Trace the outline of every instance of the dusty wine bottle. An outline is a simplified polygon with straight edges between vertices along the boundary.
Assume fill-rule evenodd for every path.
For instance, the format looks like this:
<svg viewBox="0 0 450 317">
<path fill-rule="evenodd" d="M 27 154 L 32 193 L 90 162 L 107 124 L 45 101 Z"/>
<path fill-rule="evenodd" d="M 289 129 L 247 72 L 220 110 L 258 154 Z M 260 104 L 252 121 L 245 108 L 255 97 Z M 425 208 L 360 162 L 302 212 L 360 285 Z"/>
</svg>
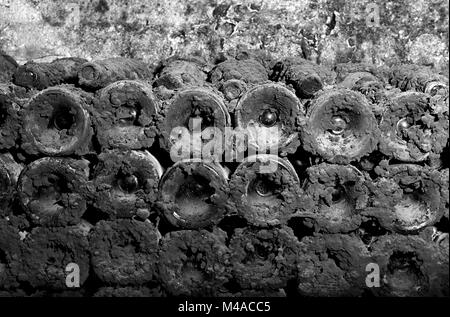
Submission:
<svg viewBox="0 0 450 317">
<path fill-rule="evenodd" d="M 374 208 L 366 208 L 362 213 L 371 217 L 375 217 L 383 228 L 392 231 L 396 231 L 403 234 L 413 233 L 425 227 L 430 226 L 439 221 L 445 210 L 445 199 L 441 196 L 443 186 L 447 186 L 440 172 L 431 168 L 413 164 L 401 164 L 387 165 L 387 161 L 382 161 L 374 171 L 379 175 L 377 179 L 370 183 L 371 199 L 368 205 Z"/>
<path fill-rule="evenodd" d="M 88 277 L 90 268 L 89 245 L 87 236 L 80 231 L 78 226 L 71 226 L 58 228 L 37 227 L 32 230 L 22 242 L 21 249 L 21 256 L 15 263 L 14 268 L 14 272 L 21 283 L 29 285 L 31 289 L 37 289 L 56 290 L 61 291 L 70 288 L 78 288 L 82 287 Z"/>
<path fill-rule="evenodd" d="M 29 164 L 21 173 L 18 182 L 17 188 L 20 201 L 33 223 L 48 226 L 58 226 L 73 225 L 79 223 L 81 217 L 86 209 L 86 201 L 88 196 L 87 185 L 89 170 L 88 162 L 85 160 L 77 160 L 66 158 L 50 158 L 46 157 L 37 160 Z"/>
<path fill-rule="evenodd" d="M 17 262 L 17 260 L 21 258 L 21 242 L 20 240 L 19 229 L 12 224 L 10 219 L 2 216 L 0 219 L 0 280 L 0 295 L 4 290 L 8 296 L 13 289 L 17 289 L 19 285 L 17 278 L 16 270 L 14 268 Z M 1 214 L 1 208 L 0 210 L 0 216 Z"/>
<path fill-rule="evenodd" d="M 230 251 L 226 245 L 227 234 L 223 231 L 216 227 L 212 232 L 207 230 L 185 230 L 170 232 L 163 237 L 160 250 L 158 264 L 159 274 L 158 279 L 170 295 L 175 296 L 219 296 L 218 292 L 221 287 L 228 282 L 231 277 L 230 262 Z"/>
<path fill-rule="evenodd" d="M 448 79 L 443 75 L 439 74 L 431 69 L 430 67 L 412 64 L 402 64 L 391 67 L 388 76 L 389 83 L 403 91 L 413 90 L 419 92 L 430 92 L 439 86 L 448 88 Z"/>
<path fill-rule="evenodd" d="M 90 235 L 90 241 L 89 248 L 91 256 L 92 269 L 99 280 L 108 285 L 139 285 L 146 284 L 155 280 L 157 274 L 156 271 L 158 256 L 159 243 L 161 235 L 155 227 L 148 221 L 143 222 L 129 219 L 119 219 L 112 221 L 101 221 L 96 224 Z M 130 248 L 130 245 L 135 245 L 136 247 Z M 130 267 L 134 268 L 130 271 Z"/>
<path fill-rule="evenodd" d="M 174 57 L 168 59 L 160 65 L 160 71 L 156 74 L 156 78 L 154 82 L 154 86 L 158 87 L 162 86 L 170 90 L 174 90 L 192 86 L 202 86 L 205 82 L 207 78 L 206 70 L 208 65 L 197 59 L 188 57 L 184 58 L 174 56 Z"/>
<path fill-rule="evenodd" d="M 344 164 L 354 161 L 371 152 L 377 147 L 379 136 L 379 129 L 374 115 L 365 97 L 361 94 L 357 92 L 344 89 L 330 89 L 318 94 L 312 101 L 307 112 L 307 118 L 301 126 L 301 137 L 304 149 L 314 154 L 320 155 L 325 160 L 332 163 Z"/>
<path fill-rule="evenodd" d="M 292 57 L 288 58 L 285 58 L 275 63 L 272 68 L 272 72 L 269 78 L 274 81 L 283 81 L 288 85 L 292 85 L 298 97 L 302 99 L 309 99 L 313 97 L 315 93 L 319 91 L 327 84 L 331 84 L 334 80 L 334 73 L 322 66 L 298 57 Z"/>
<path fill-rule="evenodd" d="M 158 206 L 161 212 L 167 221 L 174 226 L 184 228 L 197 228 L 209 226 L 218 223 L 223 217 L 226 211 L 226 206 L 229 192 L 228 183 L 228 171 L 218 164 L 211 162 L 203 162 L 196 160 L 184 160 L 177 162 L 167 170 L 160 180 Z"/>
<path fill-rule="evenodd" d="M 210 81 L 217 87 L 223 83 L 229 80 L 234 79 L 241 80 L 246 83 L 253 84 L 261 83 L 267 81 L 268 81 L 268 75 L 266 69 L 257 60 L 251 59 L 244 59 L 240 60 L 236 59 L 229 59 L 225 61 L 220 63 L 213 68 L 209 75 Z"/>
<path fill-rule="evenodd" d="M 19 135 L 21 125 L 20 114 L 19 115 L 20 108 L 20 104 L 17 99 L 14 89 L 10 84 L 4 84 L 0 83 L 0 150 L 9 149 L 16 146 Z"/>
<path fill-rule="evenodd" d="M 379 150 L 390 157 L 406 162 L 418 162 L 437 157 L 442 153 L 447 143 L 449 127 L 448 116 L 448 112 L 443 112 L 435 111 L 434 101 L 428 94 L 410 91 L 396 94 L 391 97 L 382 118 L 380 125 L 381 134 Z"/>
<path fill-rule="evenodd" d="M 38 63 L 30 61 L 25 64 L 18 67 L 14 74 L 14 82 L 16 85 L 32 89 L 42 90 L 49 87 L 64 84 L 76 84 L 78 81 L 78 71 L 81 65 L 88 61 L 85 59 L 73 57 L 69 57 L 67 58 L 63 58 L 57 59 L 49 63 Z"/>
<path fill-rule="evenodd" d="M 230 241 L 229 246 L 232 255 L 230 260 L 233 270 L 233 276 L 240 287 L 244 289 L 268 289 L 285 288 L 289 280 L 296 278 L 298 256 L 300 249 L 300 244 L 293 232 L 291 228 L 284 226 L 268 229 L 257 229 L 249 227 L 236 229 Z"/>
<path fill-rule="evenodd" d="M 115 58 L 111 58 L 84 63 L 80 67 L 78 72 L 79 84 L 92 89 L 97 89 L 105 87 L 109 84 L 119 80 L 144 80 L 151 81 L 153 76 L 153 71 L 148 64 L 140 60 L 117 57 Z"/>
<path fill-rule="evenodd" d="M 145 82 L 130 80 L 124 80 L 115 82 L 102 89 L 97 92 L 97 98 L 94 104 L 96 133 L 97 139 L 103 149 L 117 148 L 126 149 L 136 149 L 149 148 L 153 144 L 156 134 L 156 123 L 159 110 L 159 102 L 153 94 L 151 85 Z"/>
<path fill-rule="evenodd" d="M 93 99 L 91 95 L 79 89 L 69 85 L 62 85 L 45 89 L 32 97 L 24 106 L 23 110 L 24 126 L 22 130 L 22 148 L 27 152 L 31 154 L 41 153 L 48 156 L 77 154 L 78 155 L 87 154 L 90 150 L 93 131 L 91 124 L 92 105 Z"/>
<path fill-rule="evenodd" d="M 98 157 L 99 162 L 94 170 L 93 176 L 94 178 L 92 192 L 94 199 L 94 206 L 106 214 L 112 219 L 117 218 L 128 218 L 136 216 L 139 214 L 150 214 L 153 204 L 157 198 L 158 183 L 163 173 L 163 169 L 157 159 L 147 151 L 130 151 L 112 150 L 101 153 Z"/>
<path fill-rule="evenodd" d="M 316 234 L 313 236 L 306 236 L 302 238 L 301 243 L 302 247 L 298 256 L 297 295 L 312 297 L 359 297 L 366 293 L 368 287 L 364 281 L 370 272 L 366 272 L 367 265 L 372 262 L 369 252 L 359 237 L 353 234 Z"/>
<path fill-rule="evenodd" d="M 259 153 L 294 153 L 300 145 L 298 135 L 298 120 L 304 116 L 304 108 L 300 101 L 293 92 L 280 83 L 267 83 L 265 84 L 257 85 L 245 93 L 239 100 L 234 113 L 236 125 L 240 129 L 246 132 L 248 139 L 248 145 L 253 148 Z"/>
<path fill-rule="evenodd" d="M 359 210 L 366 207 L 368 199 L 368 190 L 365 183 L 366 179 L 364 174 L 354 167 L 350 165 L 341 165 L 322 163 L 308 168 L 306 172 L 307 174 L 307 179 L 304 186 L 305 193 L 315 205 L 300 216 L 312 217 L 318 224 L 319 231 L 331 233 L 345 233 L 353 231 L 359 227 L 361 221 Z"/>
<path fill-rule="evenodd" d="M 368 63 L 339 63 L 334 66 L 333 70 L 336 74 L 336 82 L 339 83 L 345 80 L 346 77 L 353 73 L 364 73 L 366 77 L 371 75 L 379 79 L 384 78 L 382 70 L 376 67 L 376 65 Z"/>
<path fill-rule="evenodd" d="M 231 177 L 230 184 L 230 188 L 231 196 L 235 205 L 234 211 L 246 219 L 250 224 L 263 227 L 286 224 L 303 202 L 302 198 L 303 192 L 300 187 L 300 182 L 297 174 L 291 163 L 286 159 L 281 158 L 275 155 L 263 154 L 248 157 L 239 165 Z"/>
<path fill-rule="evenodd" d="M 10 204 L 15 196 L 15 191 L 18 178 L 23 168 L 23 166 L 15 161 L 13 157 L 9 152 L 4 154 L 0 154 L 0 215 L 1 215 L 9 210 Z"/>
<path fill-rule="evenodd" d="M 370 288 L 375 296 L 410 297 L 447 296 L 449 287 L 448 268 L 448 255 L 441 251 L 438 246 L 433 243 L 426 241 L 418 236 L 407 236 L 395 234 L 379 237 L 371 246 L 372 251 L 371 254 L 372 262 L 377 264 L 379 268 L 379 273 L 383 272 L 382 278 L 379 279 L 379 286 Z"/>
<path fill-rule="evenodd" d="M 18 66 L 18 64 L 13 57 L 4 53 L 0 51 L 0 83 L 7 83 L 12 81 L 13 77 L 13 75 Z"/>
<path fill-rule="evenodd" d="M 182 89 L 174 97 L 167 101 L 163 102 L 161 111 L 162 119 L 158 124 L 158 128 L 160 132 L 159 145 L 170 154 L 173 161 L 177 161 L 181 159 L 198 158 L 209 156 L 207 144 L 212 144 L 216 141 L 221 142 L 225 128 L 231 126 L 231 119 L 220 93 L 209 87 L 194 87 Z M 220 146 L 219 149 L 213 156 L 221 156 L 223 151 Z"/>
</svg>

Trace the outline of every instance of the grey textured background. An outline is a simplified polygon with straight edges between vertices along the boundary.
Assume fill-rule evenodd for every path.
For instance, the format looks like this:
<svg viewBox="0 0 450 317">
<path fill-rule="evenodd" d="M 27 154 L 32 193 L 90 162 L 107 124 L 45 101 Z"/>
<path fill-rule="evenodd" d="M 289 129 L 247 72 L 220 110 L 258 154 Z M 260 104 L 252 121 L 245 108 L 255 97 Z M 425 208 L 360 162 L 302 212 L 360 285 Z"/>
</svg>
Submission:
<svg viewBox="0 0 450 317">
<path fill-rule="evenodd" d="M 178 53 L 187 54 L 200 51 L 206 56 L 235 48 L 237 44 L 243 44 L 251 48 L 265 48 L 277 57 L 303 54 L 310 59 L 326 64 L 347 61 L 370 61 L 380 64 L 392 64 L 400 61 L 431 65 L 448 73 L 448 2 L 444 0 L 357 1 L 333 0 L 190 0 L 141 0 L 71 0 L 67 1 L 47 0 L 0 0 L 0 48 L 17 59 L 21 63 L 29 59 L 48 60 L 63 56 L 77 56 L 94 59 L 116 56 L 123 56 L 141 58 L 150 62 Z M 375 4 L 379 9 L 379 27 L 373 27 L 366 21 Z"/>
</svg>

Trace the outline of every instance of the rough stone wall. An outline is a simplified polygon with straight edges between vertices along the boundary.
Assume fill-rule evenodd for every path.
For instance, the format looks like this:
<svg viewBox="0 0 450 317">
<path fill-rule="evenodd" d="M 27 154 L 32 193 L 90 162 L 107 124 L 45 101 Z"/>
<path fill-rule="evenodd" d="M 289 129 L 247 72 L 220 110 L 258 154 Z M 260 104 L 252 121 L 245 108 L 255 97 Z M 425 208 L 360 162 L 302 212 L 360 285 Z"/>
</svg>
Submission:
<svg viewBox="0 0 450 317">
<path fill-rule="evenodd" d="M 253 48 L 263 48 L 273 53 L 275 57 L 301 55 L 324 64 L 349 61 L 364 61 L 390 65 L 397 62 L 409 62 L 434 66 L 441 71 L 448 72 L 448 29 L 449 3 L 444 0 L 419 0 L 379 1 L 311 0 L 154 0 L 150 1 L 138 0 L 72 0 L 68 1 L 46 0 L 0 0 L 0 48 L 21 62 L 31 59 L 51 59 L 62 56 L 76 56 L 93 59 L 117 56 L 140 58 L 151 62 L 176 54 L 187 54 L 199 52 L 207 56 L 234 48 L 238 43 Z"/>
</svg>

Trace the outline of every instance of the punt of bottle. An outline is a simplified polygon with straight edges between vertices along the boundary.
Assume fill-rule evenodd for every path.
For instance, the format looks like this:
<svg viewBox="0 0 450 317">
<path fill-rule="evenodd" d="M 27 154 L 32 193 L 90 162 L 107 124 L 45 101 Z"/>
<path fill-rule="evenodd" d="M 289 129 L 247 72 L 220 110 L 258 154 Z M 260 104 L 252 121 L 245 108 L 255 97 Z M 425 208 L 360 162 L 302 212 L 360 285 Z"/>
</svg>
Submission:
<svg viewBox="0 0 450 317">
<path fill-rule="evenodd" d="M 369 104 L 364 96 L 357 92 L 344 89 L 331 89 L 318 94 L 312 101 L 307 112 L 307 118 L 301 129 L 301 137 L 304 149 L 314 154 L 319 155 L 328 162 L 343 164 L 357 160 L 371 152 L 377 147 L 379 136 L 379 129 L 374 115 Z"/>
<path fill-rule="evenodd" d="M 448 112 L 441 113 L 434 111 L 434 101 L 428 94 L 409 91 L 393 95 L 383 115 L 380 125 L 381 134 L 380 143 L 380 151 L 386 155 L 405 162 L 419 162 L 434 158 L 443 152 L 447 142 L 449 122 L 448 121 Z"/>
<path fill-rule="evenodd" d="M 95 112 L 95 122 L 97 139 L 103 149 L 115 148 L 130 149 L 137 149 L 148 148 L 153 144 L 156 133 L 156 122 L 159 110 L 159 102 L 154 96 L 150 84 L 140 81 L 125 80 L 115 82 L 97 92 L 97 99 L 94 104 Z"/>
<path fill-rule="evenodd" d="M 147 63 L 138 60 L 119 57 L 114 58 L 110 58 L 102 60 L 97 60 L 92 62 L 88 62 L 81 65 L 78 72 L 79 84 L 91 89 L 97 89 L 105 87 L 109 84 L 119 80 L 124 80 L 128 79 L 133 80 L 151 80 L 153 76 L 153 71 Z"/>
<path fill-rule="evenodd" d="M 113 150 L 104 152 L 99 155 L 99 162 L 94 170 L 93 177 L 93 184 L 92 193 L 94 197 L 94 206 L 109 216 L 109 218 L 128 218 L 132 217 L 147 218 L 150 214 L 153 204 L 157 198 L 158 183 L 163 173 L 163 169 L 155 157 L 147 151 L 130 151 Z"/>
<path fill-rule="evenodd" d="M 63 85 L 48 88 L 36 94 L 24 105 L 23 112 L 23 116 L 24 124 L 22 136 L 22 148 L 30 154 L 35 154 L 40 153 L 48 156 L 78 154 L 80 155 L 88 153 L 90 149 L 93 130 L 91 124 L 91 113 L 92 96 L 70 85 Z"/>
<path fill-rule="evenodd" d="M 174 226 L 185 228 L 196 228 L 209 226 L 218 223 L 223 217 L 226 211 L 226 206 L 229 192 L 228 185 L 228 172 L 218 164 L 210 162 L 203 162 L 195 160 L 183 160 L 176 163 L 167 170 L 160 180 L 158 206 L 167 221 Z"/>
<path fill-rule="evenodd" d="M 295 278 L 300 251 L 300 244 L 293 232 L 291 228 L 284 226 L 269 229 L 243 228 L 236 229 L 230 241 L 229 247 L 232 253 L 231 260 L 233 275 L 241 289 L 274 289 L 287 287 L 288 281 Z"/>
<path fill-rule="evenodd" d="M 396 234 L 381 236 L 371 246 L 372 251 L 371 254 L 373 262 L 379 264 L 379 271 L 383 273 L 380 283 L 380 287 L 374 287 L 371 291 L 377 296 L 412 297 L 437 296 L 446 296 L 448 293 L 448 267 L 442 264 L 448 261 L 448 247 L 446 255 L 443 249 L 420 236 L 407 236 Z"/>
<path fill-rule="evenodd" d="M 294 153 L 299 145 L 297 122 L 298 119 L 303 117 L 304 113 L 303 107 L 299 100 L 294 93 L 284 86 L 276 83 L 268 83 L 255 86 L 246 92 L 238 101 L 235 111 L 235 121 L 238 128 L 246 132 L 248 140 L 248 145 L 258 151 L 258 153 L 266 153 L 270 151 L 272 153 Z"/>
<path fill-rule="evenodd" d="M 172 160 L 177 159 L 187 159 L 191 157 L 198 158 L 202 157 L 204 146 L 215 138 L 222 139 L 225 128 L 231 126 L 231 120 L 223 99 L 215 90 L 207 87 L 190 87 L 178 91 L 173 98 L 164 103 L 161 113 L 163 118 L 159 123 L 160 139 L 160 146 L 169 153 L 171 154 Z M 219 128 L 221 135 L 215 135 L 214 130 Z"/>
<path fill-rule="evenodd" d="M 405 234 L 418 232 L 422 228 L 432 225 L 440 220 L 445 208 L 445 200 L 441 195 L 441 191 L 446 184 L 443 177 L 440 172 L 431 168 L 413 164 L 399 164 L 389 165 L 383 164 L 383 167 L 377 168 L 378 178 L 374 180 L 371 192 L 371 205 L 375 209 L 369 208 L 363 212 L 366 214 L 377 218 L 379 222 L 385 229 L 399 232 Z"/>
<path fill-rule="evenodd" d="M 11 204 L 15 196 L 15 191 L 18 179 L 23 167 L 22 165 L 17 163 L 14 159 L 11 154 L 7 153 L 5 154 L 0 154 L 0 215 L 8 211 Z"/>
<path fill-rule="evenodd" d="M 303 202 L 302 197 L 303 193 L 300 187 L 300 181 L 294 168 L 288 160 L 279 157 L 275 155 L 261 154 L 246 158 L 237 168 L 230 180 L 230 190 L 235 206 L 235 211 L 245 218 L 250 224 L 263 227 L 268 226 L 273 226 L 286 223 L 301 206 Z"/>
<path fill-rule="evenodd" d="M 368 273 L 365 267 L 372 261 L 368 249 L 357 235 L 333 233 L 334 234 L 316 234 L 313 236 L 305 236 L 301 241 L 301 251 L 298 256 L 298 273 L 296 281 L 296 290 L 298 295 L 312 297 L 359 297 L 366 293 L 368 288 L 365 282 Z"/>
<path fill-rule="evenodd" d="M 131 285 L 139 286 L 154 281 L 157 275 L 157 268 L 159 243 L 161 236 L 157 229 L 148 221 L 143 222 L 129 219 L 119 219 L 112 221 L 101 221 L 96 224 L 90 235 L 90 240 L 89 249 L 91 256 L 92 269 L 96 277 L 106 285 L 122 286 Z"/>
<path fill-rule="evenodd" d="M 25 283 L 34 289 L 39 289 L 51 292 L 56 291 L 60 292 L 69 290 L 66 277 L 69 272 L 73 272 L 79 269 L 79 284 L 81 288 L 89 276 L 90 266 L 89 245 L 88 238 L 85 232 L 78 226 L 58 227 L 37 227 L 31 231 L 21 243 L 21 253 L 19 258 L 14 264 L 13 269 L 19 282 Z M 77 264 L 77 268 L 70 265 Z"/>
<path fill-rule="evenodd" d="M 307 180 L 305 184 L 305 193 L 314 203 L 314 207 L 307 211 L 316 221 L 320 231 L 332 233 L 340 232 L 344 233 L 356 230 L 359 226 L 361 221 L 359 210 L 366 207 L 368 199 L 368 191 L 365 184 L 366 179 L 363 173 L 351 165 L 340 165 L 324 163 L 307 168 Z"/>
<path fill-rule="evenodd" d="M 21 107 L 25 101 L 29 98 L 31 93 L 27 92 L 22 88 L 9 83 L 0 83 L 0 150 L 9 149 L 17 147 L 20 129 L 22 124 L 20 113 Z"/>
<path fill-rule="evenodd" d="M 77 224 L 86 209 L 88 175 L 89 171 L 88 162 L 84 160 L 77 160 L 66 158 L 50 158 L 46 157 L 37 160 L 28 165 L 22 172 L 19 178 L 17 187 L 20 201 L 33 222 L 37 224 L 49 226 L 61 226 Z"/>
<path fill-rule="evenodd" d="M 220 296 L 219 290 L 229 281 L 231 276 L 230 267 L 230 252 L 225 243 L 227 236 L 225 232 L 216 227 L 212 232 L 207 230 L 188 230 L 174 231 L 167 234 L 162 238 L 158 264 L 159 274 L 159 280 L 168 293 L 173 296 Z"/>
<path fill-rule="evenodd" d="M 76 84 L 78 81 L 78 71 L 81 65 L 87 62 L 87 60 L 80 58 L 71 57 L 67 58 L 57 59 L 49 63 L 38 63 L 30 61 L 25 64 L 18 67 L 14 74 L 14 82 L 16 85 L 32 89 L 42 90 L 49 87 L 64 84 Z"/>
</svg>

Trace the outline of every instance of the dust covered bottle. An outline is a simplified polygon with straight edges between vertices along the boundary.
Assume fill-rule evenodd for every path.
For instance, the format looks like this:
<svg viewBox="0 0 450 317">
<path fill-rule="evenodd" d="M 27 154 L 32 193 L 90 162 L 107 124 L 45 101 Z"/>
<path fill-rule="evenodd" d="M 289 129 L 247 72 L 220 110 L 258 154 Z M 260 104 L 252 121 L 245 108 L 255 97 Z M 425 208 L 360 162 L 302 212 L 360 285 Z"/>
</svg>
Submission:
<svg viewBox="0 0 450 317">
<path fill-rule="evenodd" d="M 132 80 L 122 80 L 113 83 L 98 91 L 96 101 L 94 102 L 96 134 L 97 139 L 103 149 L 117 148 L 126 149 L 138 149 L 149 148 L 153 143 L 156 136 L 156 125 L 159 109 L 159 102 L 153 94 L 151 85 L 147 82 Z"/>
<path fill-rule="evenodd" d="M 71 85 L 62 85 L 45 89 L 33 96 L 24 106 L 23 111 L 24 125 L 22 131 L 22 148 L 30 154 L 37 154 L 39 153 L 50 156 L 58 156 L 74 154 L 82 155 L 92 151 L 91 146 L 91 138 L 93 134 L 93 130 L 91 120 L 93 96 Z"/>
<path fill-rule="evenodd" d="M 366 184 L 366 176 L 356 168 L 351 165 L 340 165 L 334 164 L 322 163 L 308 168 L 306 172 L 307 175 L 304 187 L 305 193 L 310 200 L 314 203 L 312 208 L 307 209 L 300 213 L 302 217 L 309 217 L 315 220 L 319 231 L 333 233 L 344 233 L 356 230 L 361 223 L 360 210 L 367 206 L 369 194 Z"/>
<path fill-rule="evenodd" d="M 298 97 L 302 99 L 310 99 L 327 84 L 331 84 L 334 80 L 334 73 L 330 70 L 322 66 L 305 59 L 298 57 L 287 57 L 276 62 L 272 68 L 272 72 L 269 78 L 274 81 L 283 81 L 288 85 L 292 85 Z"/>
<path fill-rule="evenodd" d="M 16 187 L 19 176 L 23 168 L 23 166 L 15 161 L 13 157 L 9 152 L 4 154 L 0 154 L 0 214 L 1 214 L 9 210 L 10 205 L 16 193 Z"/>
<path fill-rule="evenodd" d="M 428 94 L 411 91 L 394 94 L 390 97 L 386 110 L 383 114 L 380 124 L 381 135 L 379 148 L 381 152 L 388 156 L 404 162 L 419 162 L 436 158 L 443 152 L 447 142 L 449 128 L 448 115 L 448 111 L 441 112 L 434 99 Z"/>
<path fill-rule="evenodd" d="M 37 160 L 27 165 L 20 175 L 17 187 L 19 197 L 21 204 L 33 223 L 46 226 L 59 226 L 74 225 L 78 223 L 86 210 L 88 195 L 87 187 L 89 172 L 88 162 L 85 160 L 78 160 L 67 158 L 54 158 L 46 157 Z"/>
<path fill-rule="evenodd" d="M 246 219 L 250 224 L 263 227 L 285 224 L 305 202 L 302 200 L 303 192 L 300 187 L 300 181 L 294 168 L 290 162 L 286 159 L 281 158 L 275 155 L 263 154 L 247 157 L 237 168 L 233 174 L 230 181 L 230 190 L 234 205 L 233 211 Z"/>
<path fill-rule="evenodd" d="M 278 83 L 265 83 L 257 85 L 245 92 L 238 102 L 234 114 L 237 129 L 245 133 L 248 140 L 248 145 L 259 153 L 265 153 L 270 152 L 271 154 L 286 153 L 291 153 L 295 152 L 299 145 L 298 130 L 298 125 L 299 119 L 304 117 L 304 108 L 300 101 L 293 92 L 283 85 Z"/>
<path fill-rule="evenodd" d="M 382 161 L 375 171 L 378 176 L 373 182 L 369 183 L 370 195 L 371 198 L 368 204 L 371 208 L 366 208 L 363 212 L 364 215 L 376 218 L 382 227 L 390 231 L 396 231 L 404 234 L 415 233 L 426 227 L 430 226 L 439 221 L 446 209 L 445 194 L 445 189 L 448 184 L 441 172 L 429 167 L 412 164 L 396 164 L 388 165 L 386 161 Z"/>
<path fill-rule="evenodd" d="M 42 90 L 49 87 L 64 84 L 76 84 L 78 81 L 78 71 L 81 65 L 88 61 L 85 59 L 73 57 L 63 58 L 57 59 L 49 63 L 38 63 L 30 61 L 18 67 L 14 74 L 14 82 L 16 85 L 31 89 Z"/>
<path fill-rule="evenodd" d="M 120 57 L 115 57 L 101 60 L 97 60 L 85 63 L 80 66 L 78 73 L 79 84 L 87 88 L 96 90 L 105 87 L 109 84 L 119 80 L 152 80 L 153 76 L 153 68 L 148 64 L 139 60 Z"/>
<path fill-rule="evenodd" d="M 163 173 L 163 169 L 157 159 L 147 151 L 141 151 L 129 150 L 125 151 L 119 150 L 112 150 L 101 153 L 98 157 L 99 161 L 94 170 L 92 187 L 91 191 L 94 198 L 93 205 L 108 216 L 109 219 L 138 217 L 145 219 L 150 215 L 153 205 L 156 201 L 159 181 Z"/>
<path fill-rule="evenodd" d="M 308 108 L 306 118 L 301 127 L 301 138 L 304 149 L 312 153 L 320 156 L 327 161 L 331 163 L 345 164 L 359 159 L 376 149 L 379 141 L 379 131 L 376 119 L 365 97 L 360 93 L 340 88 L 342 89 L 332 89 L 324 91 L 316 96 L 311 102 Z"/>
<path fill-rule="evenodd" d="M 223 217 L 226 212 L 226 206 L 229 194 L 228 179 L 228 171 L 217 163 L 204 161 L 192 160 L 183 160 L 177 162 L 164 173 L 160 181 L 159 188 L 159 197 L 157 205 L 165 219 L 171 224 L 176 227 L 187 228 L 197 228 L 210 226 L 218 223 Z"/>
</svg>

